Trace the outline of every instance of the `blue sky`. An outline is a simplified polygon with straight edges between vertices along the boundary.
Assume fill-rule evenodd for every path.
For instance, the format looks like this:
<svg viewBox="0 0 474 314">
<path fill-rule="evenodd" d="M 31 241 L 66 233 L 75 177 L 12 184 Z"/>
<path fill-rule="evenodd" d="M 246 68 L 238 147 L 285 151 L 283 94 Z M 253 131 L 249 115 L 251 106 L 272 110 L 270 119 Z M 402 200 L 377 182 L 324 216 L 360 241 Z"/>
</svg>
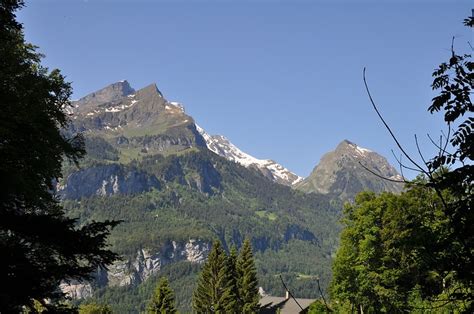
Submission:
<svg viewBox="0 0 474 314">
<path fill-rule="evenodd" d="M 426 110 L 434 94 L 430 88 L 434 68 L 449 57 L 452 36 L 456 36 L 456 48 L 460 51 L 468 51 L 467 41 L 473 41 L 472 32 L 462 25 L 462 20 L 471 13 L 472 1 L 274 1 L 270 0 L 250 1 L 111 1 L 38 0 L 26 2 L 27 7 L 17 14 L 24 24 L 27 40 L 37 45 L 46 56 L 44 64 L 52 68 L 60 68 L 74 87 L 74 99 L 125 78 L 136 89 L 155 82 L 168 100 L 181 102 L 200 125 L 210 133 L 224 135 L 243 150 L 259 158 L 272 158 L 300 175 L 307 176 L 325 152 L 333 149 L 342 139 L 348 139 L 364 147 L 377 151 L 395 163 L 390 150 L 396 147 L 369 104 L 362 80 L 362 70 L 366 66 L 369 85 L 382 113 L 410 152 L 416 153 L 413 135 L 417 133 L 427 156 L 435 151 L 426 136 L 427 132 L 437 137 L 444 125 L 439 115 L 430 115 Z"/>
</svg>

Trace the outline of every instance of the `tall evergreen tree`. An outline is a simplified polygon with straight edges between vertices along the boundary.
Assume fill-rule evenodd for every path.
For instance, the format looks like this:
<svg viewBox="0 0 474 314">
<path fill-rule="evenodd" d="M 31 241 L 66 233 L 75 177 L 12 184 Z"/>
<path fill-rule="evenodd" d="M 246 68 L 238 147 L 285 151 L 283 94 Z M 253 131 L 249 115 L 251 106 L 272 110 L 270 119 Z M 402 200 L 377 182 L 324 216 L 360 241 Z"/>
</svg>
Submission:
<svg viewBox="0 0 474 314">
<path fill-rule="evenodd" d="M 61 175 L 61 168 L 64 157 L 76 162 L 84 153 L 81 137 L 67 137 L 63 131 L 68 126 L 68 118 L 64 109 L 70 105 L 71 86 L 57 70 L 50 71 L 41 65 L 41 55 L 36 52 L 33 45 L 25 43 L 22 27 L 16 20 L 15 12 L 23 6 L 23 0 L 1 0 L 0 5 L 0 220 L 0 250 L 2 254 L 0 261 L 0 313 L 18 313 L 24 307 L 34 308 L 34 300 L 44 303 L 45 308 L 51 308 L 62 295 L 57 289 L 61 281 L 71 279 L 83 280 L 89 278 L 92 271 L 111 263 L 117 256 L 106 248 L 106 239 L 110 229 L 115 223 L 108 222 L 87 224 L 77 228 L 75 220 L 66 217 L 58 198 L 54 194 L 54 183 Z M 45 299 L 51 300 L 46 305 Z"/>
<path fill-rule="evenodd" d="M 219 241 L 215 241 L 211 251 L 200 275 L 196 289 L 193 295 L 193 309 L 198 313 L 237 313 L 235 310 L 235 296 L 232 292 L 232 288 L 230 283 L 228 269 L 228 262 L 226 254 Z"/>
<path fill-rule="evenodd" d="M 242 305 L 241 299 L 240 299 L 238 287 L 239 275 L 237 268 L 237 263 L 238 255 L 236 247 L 232 245 L 227 261 L 227 272 L 229 283 L 228 282 L 229 298 L 228 309 L 236 313 L 241 313 Z"/>
<path fill-rule="evenodd" d="M 238 288 L 241 306 L 241 313 L 253 313 L 258 312 L 259 306 L 258 282 L 256 269 L 253 257 L 251 244 L 248 238 L 244 242 L 237 260 L 238 284 Z"/>
<path fill-rule="evenodd" d="M 151 314 L 164 313 L 170 313 L 172 314 L 177 312 L 175 306 L 175 297 L 174 292 L 169 285 L 168 279 L 166 277 L 162 277 L 159 282 L 147 309 L 147 313 Z"/>
</svg>

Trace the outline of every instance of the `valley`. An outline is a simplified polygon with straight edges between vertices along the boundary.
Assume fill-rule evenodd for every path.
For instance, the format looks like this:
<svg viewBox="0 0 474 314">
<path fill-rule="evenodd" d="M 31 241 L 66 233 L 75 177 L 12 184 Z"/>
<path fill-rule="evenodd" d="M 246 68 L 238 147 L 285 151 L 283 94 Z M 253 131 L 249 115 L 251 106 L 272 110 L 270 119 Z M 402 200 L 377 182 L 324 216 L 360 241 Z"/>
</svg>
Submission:
<svg viewBox="0 0 474 314">
<path fill-rule="evenodd" d="M 396 170 L 381 156 L 345 140 L 338 145 L 335 151 L 328 153 L 308 178 L 303 179 L 275 161 L 258 159 L 242 151 L 222 135 L 210 135 L 187 114 L 182 104 L 168 101 L 154 84 L 138 90 L 133 89 L 126 80 L 109 85 L 72 103 L 72 108 L 68 108 L 71 120 L 67 133 L 81 132 L 85 139 L 87 154 L 78 167 L 65 163 L 63 169 L 64 178 L 57 184 L 57 191 L 69 216 L 78 217 L 80 223 L 108 220 L 122 220 L 109 237 L 110 247 L 123 257 L 106 270 L 98 270 L 92 282 L 64 284 L 61 288 L 79 301 L 91 299 L 111 304 L 117 313 L 129 313 L 144 309 L 147 297 L 160 275 L 166 274 L 175 290 L 179 309 L 185 312 L 190 310 L 192 287 L 200 267 L 209 252 L 212 240 L 219 239 L 227 250 L 233 245 L 240 247 L 245 238 L 249 238 L 254 248 L 260 286 L 271 295 L 283 295 L 284 291 L 279 278 L 280 273 L 297 297 L 319 298 L 315 277 L 320 278 L 323 290 L 327 291 L 331 275 L 331 262 L 338 245 L 342 204 L 364 189 L 399 192 L 401 187 L 372 175 L 360 166 L 360 162 L 384 176 L 398 176 Z"/>
</svg>

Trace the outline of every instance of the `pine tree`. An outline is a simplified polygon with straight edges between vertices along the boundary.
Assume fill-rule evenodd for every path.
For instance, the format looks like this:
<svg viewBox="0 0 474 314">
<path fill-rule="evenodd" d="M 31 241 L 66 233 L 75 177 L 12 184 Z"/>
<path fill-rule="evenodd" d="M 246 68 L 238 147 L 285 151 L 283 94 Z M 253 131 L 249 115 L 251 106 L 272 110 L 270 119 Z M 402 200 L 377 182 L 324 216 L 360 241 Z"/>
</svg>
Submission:
<svg viewBox="0 0 474 314">
<path fill-rule="evenodd" d="M 227 266 L 228 288 L 228 295 L 226 305 L 227 312 L 237 313 L 241 313 L 241 301 L 239 296 L 238 285 L 238 281 L 239 277 L 237 269 L 237 262 L 238 256 L 237 249 L 232 245 L 229 255 L 227 259 Z"/>
<path fill-rule="evenodd" d="M 147 309 L 147 313 L 151 314 L 162 313 L 176 313 L 174 292 L 169 285 L 168 279 L 166 277 L 162 277 L 159 282 L 156 289 L 155 288 L 154 294 L 149 304 Z"/>
<path fill-rule="evenodd" d="M 238 288 L 241 305 L 241 313 L 253 313 L 258 312 L 259 306 L 258 280 L 251 246 L 249 239 L 246 239 L 244 242 L 237 260 L 238 284 Z"/>
<path fill-rule="evenodd" d="M 193 309 L 198 313 L 237 313 L 234 308 L 236 299 L 232 292 L 232 288 L 230 282 L 228 270 L 228 260 L 226 254 L 219 241 L 215 241 L 207 260 L 199 277 L 197 287 L 193 294 Z"/>
</svg>

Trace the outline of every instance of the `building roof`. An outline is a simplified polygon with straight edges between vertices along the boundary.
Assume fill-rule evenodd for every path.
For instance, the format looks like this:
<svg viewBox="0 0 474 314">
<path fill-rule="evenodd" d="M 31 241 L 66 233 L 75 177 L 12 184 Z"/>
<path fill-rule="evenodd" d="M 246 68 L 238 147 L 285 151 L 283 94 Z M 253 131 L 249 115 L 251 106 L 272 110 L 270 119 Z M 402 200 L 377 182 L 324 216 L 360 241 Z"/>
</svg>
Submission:
<svg viewBox="0 0 474 314">
<path fill-rule="evenodd" d="M 260 313 L 264 314 L 271 313 L 276 313 L 279 308 L 281 314 L 287 314 L 306 313 L 307 310 L 311 303 L 315 302 L 315 299 L 308 299 L 296 298 L 297 302 L 300 304 L 303 309 L 303 312 L 293 298 L 278 297 L 270 296 L 264 296 L 260 299 L 259 303 L 261 307 Z"/>
</svg>

